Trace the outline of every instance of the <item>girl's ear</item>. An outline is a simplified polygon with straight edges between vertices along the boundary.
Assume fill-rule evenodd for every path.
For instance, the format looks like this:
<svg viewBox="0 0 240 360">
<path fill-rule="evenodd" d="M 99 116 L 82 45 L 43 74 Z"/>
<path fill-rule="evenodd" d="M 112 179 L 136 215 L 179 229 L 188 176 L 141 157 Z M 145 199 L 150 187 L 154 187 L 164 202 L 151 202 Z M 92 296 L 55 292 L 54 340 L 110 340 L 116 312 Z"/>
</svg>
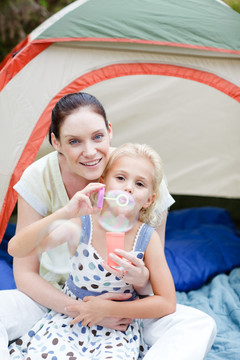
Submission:
<svg viewBox="0 0 240 360">
<path fill-rule="evenodd" d="M 60 151 L 61 147 L 59 140 L 56 139 L 58 138 L 56 138 L 54 133 L 52 131 L 51 135 L 51 139 L 52 145 L 55 150 Z"/>
<path fill-rule="evenodd" d="M 147 208 L 152 204 L 154 200 L 156 195 L 154 194 L 152 194 L 148 199 L 146 203 L 144 204 L 142 208 L 146 209 Z"/>
</svg>

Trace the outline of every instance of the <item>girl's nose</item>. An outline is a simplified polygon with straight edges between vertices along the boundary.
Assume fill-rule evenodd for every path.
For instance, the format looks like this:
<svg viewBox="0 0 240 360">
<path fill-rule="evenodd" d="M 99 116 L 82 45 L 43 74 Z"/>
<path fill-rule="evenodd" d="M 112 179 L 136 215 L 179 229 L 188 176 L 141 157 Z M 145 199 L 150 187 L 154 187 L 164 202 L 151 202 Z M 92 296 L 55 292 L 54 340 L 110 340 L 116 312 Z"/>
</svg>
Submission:
<svg viewBox="0 0 240 360">
<path fill-rule="evenodd" d="M 131 195 L 133 192 L 133 187 L 131 183 L 130 182 L 126 182 L 128 183 L 125 183 L 124 191 L 125 189 L 125 191 L 130 193 Z"/>
</svg>

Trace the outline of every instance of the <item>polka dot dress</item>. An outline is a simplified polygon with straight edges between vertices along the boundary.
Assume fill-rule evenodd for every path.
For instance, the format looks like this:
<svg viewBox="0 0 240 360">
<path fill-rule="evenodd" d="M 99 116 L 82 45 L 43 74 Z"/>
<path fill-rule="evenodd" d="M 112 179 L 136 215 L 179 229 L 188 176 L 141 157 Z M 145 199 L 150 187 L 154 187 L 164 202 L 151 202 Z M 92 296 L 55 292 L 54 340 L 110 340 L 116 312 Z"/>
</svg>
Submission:
<svg viewBox="0 0 240 360">
<path fill-rule="evenodd" d="M 104 359 L 125 360 L 129 359 L 133 360 L 142 359 L 148 348 L 144 342 L 142 335 L 142 320 L 136 319 L 130 324 L 125 332 L 110 329 L 96 325 L 89 327 L 82 326 L 80 321 L 78 324 L 70 325 L 71 318 L 62 314 L 50 311 L 25 335 L 10 345 L 9 350 L 11 360 L 23 359 L 30 360 L 73 360 L 86 359 L 97 360 Z M 80 301 L 84 297 L 88 295 L 97 295 L 105 292 L 134 293 L 133 287 L 117 277 L 106 271 L 101 265 L 102 260 L 91 244 L 91 225 L 90 216 L 81 218 L 87 229 L 89 234 L 87 242 L 81 242 L 78 247 L 77 251 L 71 260 L 72 267 L 72 271 L 66 284 L 63 290 L 66 294 Z M 142 259 L 144 251 L 151 236 L 146 237 L 146 233 L 142 231 L 144 224 L 139 232 L 134 245 L 134 253 Z"/>
</svg>

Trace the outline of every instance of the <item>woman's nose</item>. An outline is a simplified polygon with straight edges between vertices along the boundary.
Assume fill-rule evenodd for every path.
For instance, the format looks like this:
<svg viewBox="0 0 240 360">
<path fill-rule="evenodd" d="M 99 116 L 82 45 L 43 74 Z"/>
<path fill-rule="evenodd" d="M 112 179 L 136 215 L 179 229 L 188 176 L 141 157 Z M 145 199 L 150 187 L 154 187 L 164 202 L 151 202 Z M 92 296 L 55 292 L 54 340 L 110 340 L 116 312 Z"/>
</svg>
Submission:
<svg viewBox="0 0 240 360">
<path fill-rule="evenodd" d="M 95 146 L 90 143 L 85 143 L 84 146 L 83 151 L 83 155 L 86 157 L 91 157 L 95 155 L 96 154 L 96 150 Z"/>
</svg>

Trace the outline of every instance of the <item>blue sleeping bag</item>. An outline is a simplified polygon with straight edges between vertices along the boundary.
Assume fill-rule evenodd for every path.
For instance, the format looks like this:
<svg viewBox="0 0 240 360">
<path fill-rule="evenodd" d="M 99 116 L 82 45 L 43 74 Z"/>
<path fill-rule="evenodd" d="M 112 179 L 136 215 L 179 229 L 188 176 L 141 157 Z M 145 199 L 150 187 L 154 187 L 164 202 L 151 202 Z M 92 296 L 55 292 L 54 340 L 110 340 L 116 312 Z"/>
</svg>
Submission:
<svg viewBox="0 0 240 360">
<path fill-rule="evenodd" d="M 12 264 L 12 257 L 7 253 L 8 242 L 14 235 L 15 234 L 16 226 L 15 224 L 8 224 L 8 226 L 5 233 L 2 241 L 0 245 L 0 290 L 8 289 L 12 289 L 16 288 L 15 282 L 13 277 Z"/>
<path fill-rule="evenodd" d="M 216 275 L 222 273 L 228 273 L 234 268 L 240 266 L 240 234 L 229 213 L 225 209 L 214 207 L 203 207 L 201 208 L 191 208 L 173 211 L 169 213 L 167 221 L 166 232 L 166 243 L 165 250 L 166 258 L 174 279 L 175 286 L 177 291 L 186 291 L 198 289 L 204 284 L 211 280 Z"/>
</svg>

